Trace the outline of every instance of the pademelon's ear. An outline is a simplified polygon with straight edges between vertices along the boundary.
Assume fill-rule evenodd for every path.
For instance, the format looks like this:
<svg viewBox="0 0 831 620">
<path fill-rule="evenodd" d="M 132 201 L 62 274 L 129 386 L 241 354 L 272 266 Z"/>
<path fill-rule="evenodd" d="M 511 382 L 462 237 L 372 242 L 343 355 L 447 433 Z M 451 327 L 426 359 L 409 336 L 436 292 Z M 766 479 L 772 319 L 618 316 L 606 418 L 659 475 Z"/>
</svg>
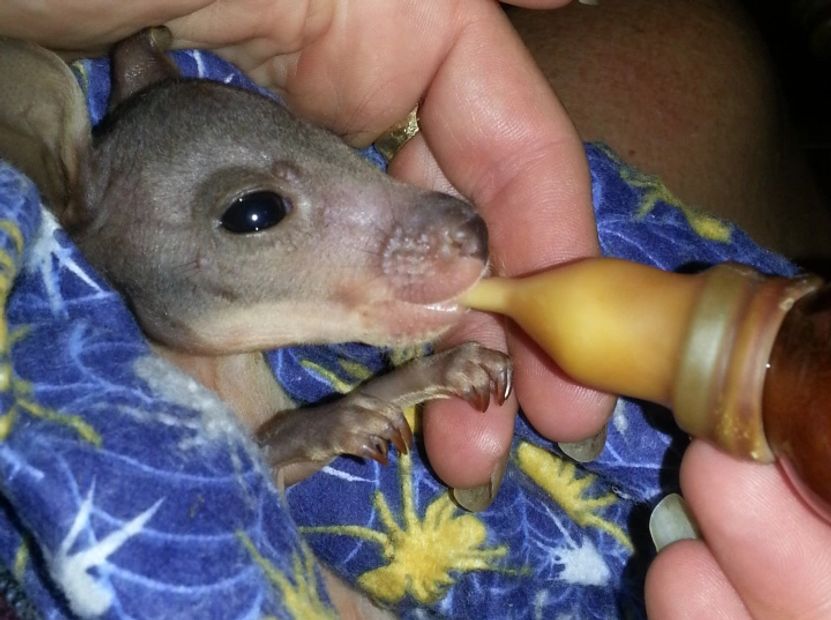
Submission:
<svg viewBox="0 0 831 620">
<path fill-rule="evenodd" d="M 116 44 L 111 52 L 112 66 L 112 86 L 110 98 L 110 107 L 113 108 L 136 93 L 162 80 L 179 77 L 178 69 L 165 53 L 169 49 L 172 37 L 170 31 L 165 27 L 161 26 L 143 30 Z"/>
<path fill-rule="evenodd" d="M 26 174 L 38 185 L 42 195 L 61 220 L 74 208 L 72 204 L 91 142 L 91 132 L 84 96 L 71 70 L 56 54 L 32 43 L 0 37 L 0 157 L 7 160 Z"/>
</svg>

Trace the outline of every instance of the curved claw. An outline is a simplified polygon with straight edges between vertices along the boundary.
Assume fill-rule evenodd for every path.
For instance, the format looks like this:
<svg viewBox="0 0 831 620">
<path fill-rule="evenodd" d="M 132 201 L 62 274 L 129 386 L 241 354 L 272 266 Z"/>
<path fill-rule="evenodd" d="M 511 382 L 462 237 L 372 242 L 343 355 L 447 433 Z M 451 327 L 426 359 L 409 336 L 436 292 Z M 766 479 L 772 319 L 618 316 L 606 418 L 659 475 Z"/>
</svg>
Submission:
<svg viewBox="0 0 831 620">
<path fill-rule="evenodd" d="M 361 452 L 364 457 L 374 460 L 383 465 L 387 465 L 388 463 L 387 451 L 385 442 L 373 446 L 365 445 L 363 446 Z"/>
<path fill-rule="evenodd" d="M 491 392 L 490 388 L 480 391 L 477 400 L 479 411 L 485 412 L 489 408 L 491 399 Z"/>
<path fill-rule="evenodd" d="M 379 438 L 375 437 L 375 443 L 377 451 L 381 453 L 383 459 L 383 463 L 386 464 L 388 461 L 388 454 L 389 448 L 388 441 L 383 438 Z"/>
<path fill-rule="evenodd" d="M 408 451 L 408 447 L 406 444 L 400 428 L 396 428 L 396 430 L 391 436 L 390 440 L 397 449 L 401 454 L 406 454 Z"/>
<path fill-rule="evenodd" d="M 511 396 L 513 389 L 513 369 L 512 365 L 509 365 L 501 371 L 497 381 L 497 388 L 496 392 L 498 396 L 498 401 L 500 405 L 507 401 Z"/>
<path fill-rule="evenodd" d="M 463 397 L 469 404 L 479 411 L 486 411 L 490 402 L 490 393 L 489 388 L 485 390 L 477 389 L 477 387 L 471 386 L 464 392 Z"/>
</svg>

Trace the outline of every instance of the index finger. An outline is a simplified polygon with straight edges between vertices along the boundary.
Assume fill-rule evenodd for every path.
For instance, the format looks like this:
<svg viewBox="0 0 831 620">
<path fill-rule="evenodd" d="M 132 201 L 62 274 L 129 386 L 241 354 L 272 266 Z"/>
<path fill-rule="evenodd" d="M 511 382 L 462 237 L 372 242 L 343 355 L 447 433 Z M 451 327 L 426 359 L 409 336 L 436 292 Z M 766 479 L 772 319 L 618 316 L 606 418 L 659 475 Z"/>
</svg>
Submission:
<svg viewBox="0 0 831 620">
<path fill-rule="evenodd" d="M 455 42 L 434 77 L 420 107 L 420 122 L 426 146 L 452 185 L 476 204 L 488 223 L 491 236 L 491 254 L 497 271 L 509 275 L 528 273 L 557 263 L 599 252 L 590 200 L 590 183 L 582 145 L 569 119 L 496 3 L 463 4 Z M 526 413 L 538 430 L 555 439 L 574 440 L 590 435 L 601 426 L 611 407 L 611 399 L 576 386 L 563 377 L 533 343 L 512 332 L 509 343 L 516 367 L 517 394 Z M 506 451 L 512 426 L 506 425 L 504 417 L 488 421 L 491 434 L 483 433 L 482 421 L 460 403 L 438 403 L 424 427 L 433 466 L 450 483 L 472 481 L 454 470 L 458 466 L 487 469 L 482 459 L 497 453 L 494 442 Z M 425 172 L 425 153 L 408 154 L 393 169 L 412 180 Z M 454 450 L 442 450 L 444 444 L 452 445 Z M 450 416 L 446 412 L 447 406 L 456 409 Z"/>
</svg>

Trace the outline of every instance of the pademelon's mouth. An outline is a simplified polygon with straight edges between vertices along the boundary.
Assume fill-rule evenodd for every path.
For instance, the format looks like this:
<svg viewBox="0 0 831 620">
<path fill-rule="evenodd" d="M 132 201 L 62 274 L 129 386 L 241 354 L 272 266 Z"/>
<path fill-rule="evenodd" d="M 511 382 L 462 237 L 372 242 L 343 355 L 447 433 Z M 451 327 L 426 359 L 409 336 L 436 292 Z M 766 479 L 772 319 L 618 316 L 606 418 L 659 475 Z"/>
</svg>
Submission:
<svg viewBox="0 0 831 620">
<path fill-rule="evenodd" d="M 401 300 L 392 300 L 377 303 L 365 318 L 377 323 L 385 333 L 384 337 L 379 334 L 378 341 L 390 340 L 389 344 L 394 344 L 434 340 L 455 326 L 469 310 L 460 300 L 482 280 L 490 271 L 489 266 L 485 265 L 477 276 L 465 286 L 455 291 L 453 295 L 440 300 L 423 303 L 417 303 Z"/>
<path fill-rule="evenodd" d="M 452 328 L 462 317 L 467 309 L 456 303 L 446 302 L 427 305 L 418 305 L 406 304 L 405 308 L 399 303 L 384 304 L 379 313 L 370 319 L 377 327 L 368 338 L 369 344 L 390 345 L 399 345 L 419 343 L 434 340 Z"/>
<path fill-rule="evenodd" d="M 424 270 L 403 271 L 393 274 L 386 274 L 390 296 L 399 301 L 427 307 L 434 306 L 442 308 L 478 282 L 487 271 L 487 263 L 483 263 L 481 259 L 470 257 L 457 257 L 452 260 L 437 260 L 422 268 Z"/>
<path fill-rule="evenodd" d="M 465 282 L 446 296 L 422 302 L 399 298 L 389 286 L 363 287 L 354 283 L 343 283 L 335 297 L 337 301 L 305 301 L 292 300 L 255 303 L 184 319 L 179 312 L 156 320 L 142 320 L 143 326 L 154 338 L 172 348 L 187 351 L 221 354 L 269 349 L 301 343 L 316 344 L 356 341 L 382 346 L 408 345 L 434 340 L 455 326 L 469 310 L 460 300 L 489 273 L 489 266 L 480 264 L 476 273 L 469 272 Z M 170 316 L 180 319 L 170 323 Z"/>
</svg>

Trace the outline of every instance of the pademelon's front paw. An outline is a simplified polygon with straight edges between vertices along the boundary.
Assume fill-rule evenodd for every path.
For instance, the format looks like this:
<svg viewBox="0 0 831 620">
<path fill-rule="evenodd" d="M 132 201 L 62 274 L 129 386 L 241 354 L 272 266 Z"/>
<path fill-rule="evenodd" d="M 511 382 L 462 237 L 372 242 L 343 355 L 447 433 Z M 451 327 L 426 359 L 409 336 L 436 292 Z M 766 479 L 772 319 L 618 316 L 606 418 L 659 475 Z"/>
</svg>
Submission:
<svg viewBox="0 0 831 620">
<path fill-rule="evenodd" d="M 435 364 L 438 371 L 441 375 L 436 382 L 444 385 L 447 394 L 463 398 L 476 408 L 482 411 L 487 409 L 493 396 L 498 404 L 504 403 L 509 397 L 512 391 L 513 371 L 512 362 L 506 354 L 485 347 L 476 343 L 468 342 L 428 358 Z"/>
<path fill-rule="evenodd" d="M 395 403 L 373 395 L 359 389 L 335 401 L 316 406 L 279 413 L 259 428 L 256 434 L 258 443 L 262 446 L 270 463 L 276 467 L 296 462 L 309 461 L 322 464 L 341 454 L 370 458 L 385 464 L 387 460 L 388 445 L 391 441 L 401 452 L 407 452 L 412 442 L 412 432 L 400 406 Z"/>
<path fill-rule="evenodd" d="M 299 463 L 323 465 L 336 456 L 344 454 L 367 458 L 386 463 L 389 442 L 406 454 L 412 442 L 412 432 L 403 412 L 407 408 L 429 400 L 454 396 L 463 398 L 482 411 L 487 409 L 493 397 L 500 405 L 509 397 L 512 387 L 512 364 L 507 355 L 473 343 L 467 343 L 428 357 L 419 358 L 367 382 L 342 398 L 320 405 L 278 413 L 258 429 L 256 437 L 271 465 L 276 469 Z"/>
<path fill-rule="evenodd" d="M 333 411 L 324 431 L 319 437 L 332 456 L 344 454 L 373 459 L 383 464 L 387 463 L 388 444 L 393 443 L 400 452 L 407 453 L 413 441 L 412 432 L 401 407 L 397 404 L 367 393 L 359 389 L 332 403 Z M 315 410 L 314 415 L 321 413 Z"/>
</svg>

